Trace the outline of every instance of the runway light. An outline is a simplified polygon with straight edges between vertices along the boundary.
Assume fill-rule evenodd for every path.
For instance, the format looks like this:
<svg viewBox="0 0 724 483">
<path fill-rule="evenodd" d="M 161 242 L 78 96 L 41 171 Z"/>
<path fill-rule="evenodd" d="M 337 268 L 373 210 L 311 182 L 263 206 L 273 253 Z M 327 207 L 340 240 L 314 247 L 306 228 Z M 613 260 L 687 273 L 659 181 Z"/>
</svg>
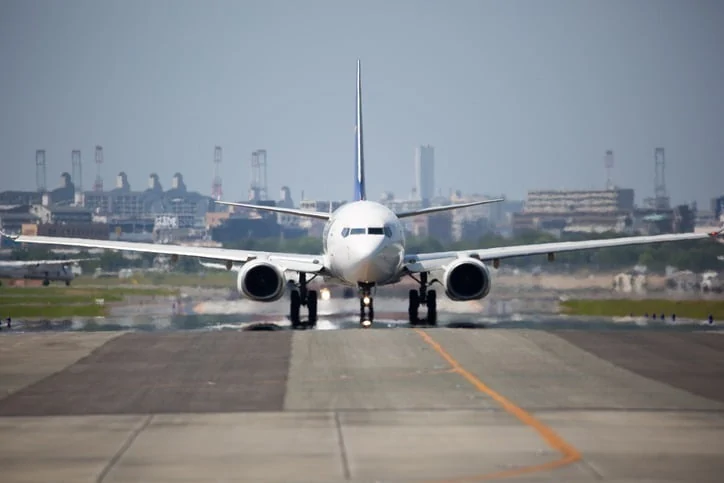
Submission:
<svg viewBox="0 0 724 483">
<path fill-rule="evenodd" d="M 369 296 L 365 296 L 364 298 L 363 296 L 363 304 L 365 305 L 369 305 L 371 301 L 370 297 Z"/>
<path fill-rule="evenodd" d="M 322 300 L 329 300 L 331 296 L 330 291 L 330 290 L 326 288 L 322 288 L 320 291 L 320 293 Z"/>
<path fill-rule="evenodd" d="M 363 320 L 362 322 L 362 326 L 365 327 L 370 327 L 372 324 L 373 323 L 369 320 Z"/>
</svg>

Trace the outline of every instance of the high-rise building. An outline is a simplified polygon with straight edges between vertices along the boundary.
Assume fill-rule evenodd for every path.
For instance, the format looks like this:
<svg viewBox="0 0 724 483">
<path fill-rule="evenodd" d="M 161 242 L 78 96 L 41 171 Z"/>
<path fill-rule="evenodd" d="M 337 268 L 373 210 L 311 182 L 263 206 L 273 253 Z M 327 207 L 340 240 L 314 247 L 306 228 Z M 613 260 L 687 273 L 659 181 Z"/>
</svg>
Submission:
<svg viewBox="0 0 724 483">
<path fill-rule="evenodd" d="M 416 149 L 415 158 L 415 177 L 416 197 L 423 202 L 423 206 L 427 206 L 434 195 L 434 147 L 427 145 L 425 146 L 420 146 Z"/>
</svg>

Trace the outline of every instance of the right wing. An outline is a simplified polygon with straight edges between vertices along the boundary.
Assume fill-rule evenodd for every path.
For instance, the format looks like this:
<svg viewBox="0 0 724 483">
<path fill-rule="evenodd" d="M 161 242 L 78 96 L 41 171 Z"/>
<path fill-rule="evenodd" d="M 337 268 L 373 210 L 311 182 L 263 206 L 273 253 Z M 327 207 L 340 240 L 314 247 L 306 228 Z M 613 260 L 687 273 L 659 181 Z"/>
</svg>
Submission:
<svg viewBox="0 0 724 483">
<path fill-rule="evenodd" d="M 189 256 L 223 261 L 227 269 L 232 269 L 234 262 L 243 263 L 255 260 L 265 260 L 276 264 L 286 270 L 308 273 L 318 273 L 323 271 L 326 265 L 324 255 L 316 255 L 270 252 L 241 250 L 207 247 L 187 246 L 119 241 L 76 238 L 20 235 L 16 237 L 8 237 L 19 243 L 24 243 L 69 246 L 81 248 L 92 248 L 151 253 L 176 256 Z"/>
<path fill-rule="evenodd" d="M 724 228 L 716 232 L 708 233 L 686 233 L 623 237 L 610 239 L 555 242 L 480 249 L 414 254 L 405 255 L 405 267 L 408 272 L 414 273 L 435 270 L 443 268 L 458 258 L 471 257 L 487 262 L 492 261 L 495 267 L 501 259 L 545 254 L 551 256 L 560 253 L 606 248 L 652 244 L 690 240 L 716 239 L 724 235 Z"/>
</svg>

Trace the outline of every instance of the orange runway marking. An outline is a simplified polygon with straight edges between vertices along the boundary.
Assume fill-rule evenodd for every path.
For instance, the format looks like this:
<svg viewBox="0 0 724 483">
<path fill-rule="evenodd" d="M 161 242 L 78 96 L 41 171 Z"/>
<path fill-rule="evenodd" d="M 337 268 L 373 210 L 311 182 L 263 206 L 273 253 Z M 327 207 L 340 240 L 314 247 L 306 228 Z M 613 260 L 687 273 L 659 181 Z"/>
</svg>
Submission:
<svg viewBox="0 0 724 483">
<path fill-rule="evenodd" d="M 447 483 L 452 482 L 477 481 L 495 479 L 508 478 L 541 471 L 559 468 L 581 460 L 581 455 L 579 451 L 560 437 L 557 433 L 530 414 L 490 388 L 474 375 L 468 371 L 444 349 L 429 335 L 422 330 L 415 328 L 415 332 L 443 358 L 449 363 L 453 370 L 464 378 L 477 389 L 490 397 L 509 413 L 514 416 L 521 422 L 535 430 L 548 445 L 560 453 L 561 457 L 555 460 L 545 463 L 492 473 L 452 479 L 440 480 Z"/>
</svg>

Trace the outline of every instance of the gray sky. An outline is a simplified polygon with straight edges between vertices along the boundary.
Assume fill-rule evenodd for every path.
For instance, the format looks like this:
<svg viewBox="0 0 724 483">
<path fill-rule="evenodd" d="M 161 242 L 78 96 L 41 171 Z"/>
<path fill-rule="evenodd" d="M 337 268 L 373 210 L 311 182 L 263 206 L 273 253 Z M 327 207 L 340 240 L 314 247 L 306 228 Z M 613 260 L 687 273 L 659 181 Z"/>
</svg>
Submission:
<svg viewBox="0 0 724 483">
<path fill-rule="evenodd" d="M 614 181 L 637 190 L 637 202 L 653 194 L 654 147 L 666 147 L 668 191 L 675 202 L 696 200 L 703 204 L 722 191 L 724 165 L 724 2 L 713 0 L 539 0 L 253 1 L 1 1 L 0 6 L 0 189 L 35 189 L 35 149 L 46 148 L 49 186 L 56 186 L 61 171 L 71 171 L 71 149 L 82 149 L 85 188 L 94 180 L 93 146 L 104 146 L 104 184 L 111 187 L 119 170 L 127 171 L 132 188 L 145 189 L 149 172 L 156 171 L 167 189 L 174 171 L 181 171 L 189 188 L 210 194 L 214 144 L 223 146 L 224 199 L 245 199 L 250 181 L 251 151 L 267 148 L 269 189 L 275 198 L 281 185 L 290 185 L 294 197 L 350 199 L 353 191 L 355 61 L 362 58 L 368 196 L 375 199 L 386 189 L 406 198 L 412 186 L 414 149 L 417 144 L 432 144 L 436 150 L 436 189 L 497 194 L 522 199 L 528 189 L 605 187 L 604 151 L 615 151 Z"/>
</svg>

